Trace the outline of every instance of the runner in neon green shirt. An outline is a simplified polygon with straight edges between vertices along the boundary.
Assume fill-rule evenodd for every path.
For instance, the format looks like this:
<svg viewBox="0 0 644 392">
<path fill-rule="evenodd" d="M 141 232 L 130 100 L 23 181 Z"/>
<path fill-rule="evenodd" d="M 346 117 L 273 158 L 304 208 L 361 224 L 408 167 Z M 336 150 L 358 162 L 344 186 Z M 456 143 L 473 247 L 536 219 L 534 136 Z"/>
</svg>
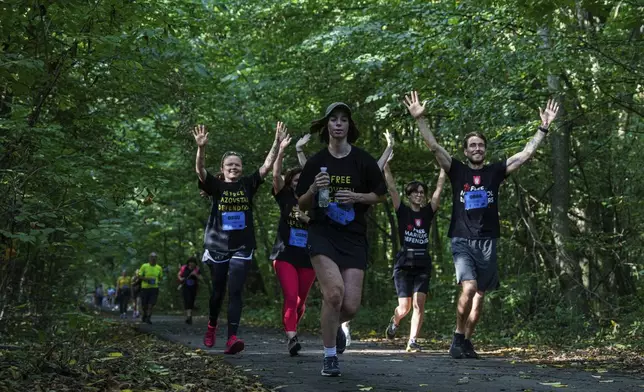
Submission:
<svg viewBox="0 0 644 392">
<path fill-rule="evenodd" d="M 153 252 L 149 255 L 149 261 L 141 266 L 139 269 L 139 276 L 141 280 L 141 295 L 143 315 L 142 321 L 151 324 L 151 316 L 152 310 L 157 301 L 159 289 L 159 282 L 163 277 L 163 268 L 156 263 L 157 257 L 157 253 Z"/>
</svg>

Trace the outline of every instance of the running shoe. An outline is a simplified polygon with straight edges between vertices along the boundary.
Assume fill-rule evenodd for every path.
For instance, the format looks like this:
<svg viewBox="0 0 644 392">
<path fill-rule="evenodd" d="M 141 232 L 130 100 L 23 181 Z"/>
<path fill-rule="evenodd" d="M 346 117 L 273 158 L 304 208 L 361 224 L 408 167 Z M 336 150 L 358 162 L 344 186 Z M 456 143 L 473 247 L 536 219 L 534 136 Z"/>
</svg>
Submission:
<svg viewBox="0 0 644 392">
<path fill-rule="evenodd" d="M 465 339 L 463 345 L 463 354 L 466 358 L 475 359 L 479 359 L 480 357 L 476 352 L 472 343 L 470 339 Z"/>
<path fill-rule="evenodd" d="M 337 331 L 336 338 L 336 349 L 338 354 L 342 354 L 345 351 L 346 347 L 346 336 L 342 326 L 339 326 Z"/>
<path fill-rule="evenodd" d="M 297 336 L 292 337 L 294 338 L 289 339 L 288 344 L 288 350 L 291 356 L 295 356 L 298 355 L 298 354 L 301 349 L 301 345 L 298 340 Z"/>
<path fill-rule="evenodd" d="M 452 343 L 450 347 L 449 352 L 450 356 L 455 359 L 462 359 L 464 356 L 464 352 L 463 348 L 464 344 L 464 335 L 462 334 L 456 334 L 455 332 L 454 337 Z"/>
<path fill-rule="evenodd" d="M 239 339 L 234 335 L 228 339 L 228 340 L 226 344 L 226 349 L 223 354 L 228 354 L 232 355 L 237 353 L 243 351 L 244 347 L 244 343 L 243 340 Z"/>
<path fill-rule="evenodd" d="M 385 334 L 386 338 L 390 339 L 394 339 L 395 337 L 398 326 L 395 324 L 394 320 L 394 316 L 392 316 L 390 320 L 390 322 L 386 329 Z"/>
<path fill-rule="evenodd" d="M 216 326 L 212 327 L 209 321 L 207 328 L 203 341 L 205 346 L 210 348 L 214 346 L 216 338 L 215 334 L 216 332 Z"/>
<path fill-rule="evenodd" d="M 422 352 L 422 348 L 418 343 L 414 341 L 415 342 L 408 342 L 406 349 L 407 352 L 415 353 L 418 352 Z"/>
<path fill-rule="evenodd" d="M 323 363 L 323 368 L 321 372 L 322 376 L 332 377 L 336 377 L 341 376 L 341 370 L 340 372 L 338 357 L 336 356 L 332 356 L 330 357 L 325 357 Z"/>
</svg>

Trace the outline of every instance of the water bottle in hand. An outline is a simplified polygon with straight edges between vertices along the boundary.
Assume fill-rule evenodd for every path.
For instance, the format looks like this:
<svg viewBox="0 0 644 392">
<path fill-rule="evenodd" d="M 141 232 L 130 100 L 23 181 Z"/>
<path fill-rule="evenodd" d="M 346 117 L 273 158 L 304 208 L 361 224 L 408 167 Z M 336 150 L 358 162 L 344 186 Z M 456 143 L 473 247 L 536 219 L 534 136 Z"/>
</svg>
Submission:
<svg viewBox="0 0 644 392">
<path fill-rule="evenodd" d="M 318 206 L 322 208 L 324 208 L 328 207 L 329 203 L 329 188 L 330 187 L 327 186 L 319 188 L 318 193 Z M 327 169 L 326 167 L 322 167 L 320 168 L 321 172 L 322 172 L 326 173 Z"/>
</svg>

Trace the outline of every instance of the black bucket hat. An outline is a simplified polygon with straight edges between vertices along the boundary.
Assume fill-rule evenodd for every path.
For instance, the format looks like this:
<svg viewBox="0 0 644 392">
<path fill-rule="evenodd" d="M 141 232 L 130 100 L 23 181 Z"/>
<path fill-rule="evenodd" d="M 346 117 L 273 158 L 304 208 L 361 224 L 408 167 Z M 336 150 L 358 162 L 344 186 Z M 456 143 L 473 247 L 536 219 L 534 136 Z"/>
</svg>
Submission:
<svg viewBox="0 0 644 392">
<path fill-rule="evenodd" d="M 331 113 L 338 108 L 343 109 L 349 114 L 349 129 L 347 139 L 349 143 L 355 142 L 359 136 L 359 132 L 352 118 L 352 112 L 350 107 L 346 104 L 342 102 L 335 102 L 328 106 L 323 117 L 312 122 L 310 128 L 310 133 L 313 134 L 318 133 L 322 143 L 329 143 L 329 135 L 326 126 Z"/>
</svg>

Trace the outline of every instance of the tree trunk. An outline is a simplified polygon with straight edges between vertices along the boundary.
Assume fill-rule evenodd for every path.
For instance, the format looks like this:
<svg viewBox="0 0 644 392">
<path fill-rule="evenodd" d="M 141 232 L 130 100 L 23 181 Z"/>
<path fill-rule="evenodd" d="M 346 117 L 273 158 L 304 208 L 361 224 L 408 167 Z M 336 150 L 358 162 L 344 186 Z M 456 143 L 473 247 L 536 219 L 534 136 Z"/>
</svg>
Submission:
<svg viewBox="0 0 644 392">
<path fill-rule="evenodd" d="M 572 123 L 565 123 L 550 135 L 552 150 L 552 172 L 554 183 L 551 192 L 552 222 L 552 230 L 556 253 L 555 259 L 559 270 L 559 279 L 560 287 L 569 305 L 575 307 L 584 303 L 580 288 L 581 282 L 581 272 L 579 266 L 574 259 L 568 249 L 570 240 L 570 224 L 568 213 L 570 202 L 570 139 Z M 558 95 L 561 90 L 559 77 L 551 73 L 548 77 L 548 87 L 552 93 Z M 548 52 L 550 49 L 549 35 L 547 28 L 541 28 L 540 33 L 543 40 L 543 46 Z M 561 94 L 559 98 L 560 105 L 559 118 L 565 118 L 565 106 Z"/>
</svg>

